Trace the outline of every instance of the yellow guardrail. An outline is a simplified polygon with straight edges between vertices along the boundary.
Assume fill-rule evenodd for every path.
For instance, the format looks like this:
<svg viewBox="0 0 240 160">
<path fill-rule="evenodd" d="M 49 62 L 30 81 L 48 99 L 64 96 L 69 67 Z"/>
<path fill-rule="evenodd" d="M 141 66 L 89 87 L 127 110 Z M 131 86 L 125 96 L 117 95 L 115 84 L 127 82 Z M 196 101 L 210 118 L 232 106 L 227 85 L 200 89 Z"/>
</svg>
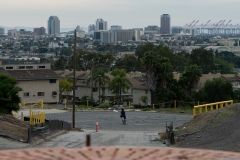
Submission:
<svg viewBox="0 0 240 160">
<path fill-rule="evenodd" d="M 39 106 L 43 109 L 45 107 L 44 102 L 41 98 L 41 100 L 38 100 L 31 102 L 26 103 L 24 99 L 23 102 L 21 104 L 22 108 L 27 108 L 25 107 L 30 106 L 30 108 L 36 107 L 40 107 Z"/>
<path fill-rule="evenodd" d="M 229 103 L 232 104 L 233 104 L 233 100 L 227 100 L 229 101 L 224 101 L 212 103 L 200 105 L 194 106 L 193 111 L 193 116 L 196 116 L 197 112 L 197 110 L 198 108 L 200 115 L 203 111 L 204 108 L 205 112 L 209 112 L 208 111 L 210 107 L 210 111 L 212 111 L 214 107 L 214 105 L 216 109 L 223 108 L 223 107 L 228 105 Z"/>
<path fill-rule="evenodd" d="M 30 124 L 40 124 L 45 123 L 45 112 L 38 112 L 40 111 L 33 112 L 32 110 L 28 111 L 30 112 Z"/>
</svg>

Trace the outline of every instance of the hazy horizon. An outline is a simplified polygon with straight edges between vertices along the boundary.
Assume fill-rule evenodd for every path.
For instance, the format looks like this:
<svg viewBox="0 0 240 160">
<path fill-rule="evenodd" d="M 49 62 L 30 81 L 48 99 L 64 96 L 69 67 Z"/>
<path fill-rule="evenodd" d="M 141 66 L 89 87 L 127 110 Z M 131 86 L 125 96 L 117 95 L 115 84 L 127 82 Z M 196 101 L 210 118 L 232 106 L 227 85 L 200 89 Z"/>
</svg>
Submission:
<svg viewBox="0 0 240 160">
<path fill-rule="evenodd" d="M 233 21 L 229 24 L 236 24 L 240 23 L 237 13 L 240 5 L 240 0 L 203 0 L 196 2 L 192 0 L 183 0 L 179 1 L 175 0 L 147 0 L 149 1 L 141 0 L 130 0 L 115 1 L 105 0 L 97 1 L 99 0 L 83 1 L 75 0 L 61 1 L 53 0 L 49 1 L 45 0 L 38 1 L 22 0 L 7 0 L 9 1 L 0 0 L 1 4 L 0 9 L 1 16 L 0 17 L 0 26 L 13 27 L 17 26 L 36 27 L 43 27 L 47 28 L 47 21 L 50 16 L 55 15 L 60 19 L 60 28 L 75 28 L 78 24 L 81 27 L 88 27 L 89 24 L 95 24 L 96 19 L 101 18 L 108 22 L 108 29 L 112 25 L 119 25 L 123 27 L 123 29 L 134 28 L 143 28 L 149 25 L 155 25 L 160 26 L 160 15 L 165 14 L 171 14 L 171 26 L 184 26 L 185 24 L 189 24 L 194 20 L 199 20 L 198 25 L 205 23 L 210 19 L 212 23 L 216 23 L 222 20 L 226 20 L 225 23 L 231 20 Z"/>
</svg>

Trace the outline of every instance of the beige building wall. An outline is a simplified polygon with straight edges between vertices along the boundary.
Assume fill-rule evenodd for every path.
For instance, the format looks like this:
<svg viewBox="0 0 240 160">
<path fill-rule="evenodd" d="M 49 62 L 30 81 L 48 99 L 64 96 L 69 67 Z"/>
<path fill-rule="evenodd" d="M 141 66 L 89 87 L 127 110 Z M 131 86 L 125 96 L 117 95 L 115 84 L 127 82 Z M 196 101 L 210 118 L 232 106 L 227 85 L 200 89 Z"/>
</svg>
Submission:
<svg viewBox="0 0 240 160">
<path fill-rule="evenodd" d="M 20 36 L 20 32 L 18 30 L 14 29 L 10 30 L 8 30 L 8 36 L 11 37 L 19 37 Z"/>
<path fill-rule="evenodd" d="M 133 89 L 133 93 L 132 94 L 133 100 L 132 104 L 134 104 L 147 105 L 145 104 L 140 101 L 140 97 L 143 96 L 147 96 L 148 97 L 148 101 L 147 99 L 149 106 L 151 103 L 151 96 L 150 92 L 148 92 L 147 88 L 146 90 L 142 89 Z"/>
<path fill-rule="evenodd" d="M 135 37 L 135 30 L 118 30 L 116 31 L 117 33 L 117 41 L 126 42 L 130 40 L 132 40 L 133 37 Z"/>
<path fill-rule="evenodd" d="M 89 96 L 90 99 L 91 93 L 91 88 L 89 87 L 77 86 L 75 92 L 76 98 L 77 96 L 80 100 L 83 96 Z"/>
<path fill-rule="evenodd" d="M 20 90 L 19 95 L 21 98 L 23 103 L 23 99 L 25 102 L 26 103 L 31 103 L 35 101 L 43 99 L 44 103 L 58 103 L 59 101 L 59 80 L 56 80 L 56 83 L 50 83 L 50 81 L 48 80 L 35 80 L 33 81 L 18 81 L 19 83 L 18 82 L 19 87 L 21 87 L 23 91 L 21 91 Z M 40 96 L 39 97 L 38 92 L 44 92 L 44 95 Z M 56 92 L 56 95 L 54 96 L 53 97 L 53 92 Z"/>
<path fill-rule="evenodd" d="M 2 67 L 6 70 L 31 70 L 46 69 L 51 69 L 51 65 L 50 63 L 46 64 L 4 64 L 4 66 L 0 60 L 0 67 Z"/>
<path fill-rule="evenodd" d="M 218 43 L 222 45 L 231 47 L 234 46 L 235 41 L 231 40 L 219 40 Z"/>
</svg>

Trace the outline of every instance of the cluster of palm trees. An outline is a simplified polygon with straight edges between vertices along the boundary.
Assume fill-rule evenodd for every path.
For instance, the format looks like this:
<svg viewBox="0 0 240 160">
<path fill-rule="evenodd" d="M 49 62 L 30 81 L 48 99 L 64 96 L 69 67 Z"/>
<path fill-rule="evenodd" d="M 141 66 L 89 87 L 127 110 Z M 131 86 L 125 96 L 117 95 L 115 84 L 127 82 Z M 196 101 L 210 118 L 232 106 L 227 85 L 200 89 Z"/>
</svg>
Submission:
<svg viewBox="0 0 240 160">
<path fill-rule="evenodd" d="M 122 102 L 122 92 L 128 90 L 131 86 L 132 85 L 127 76 L 125 69 L 119 69 L 117 68 L 112 70 L 108 76 L 106 72 L 103 68 L 98 68 L 93 70 L 93 74 L 92 74 L 88 77 L 87 84 L 90 85 L 92 80 L 93 85 L 96 87 L 98 87 L 98 90 L 99 102 L 102 103 L 101 96 L 103 100 L 103 96 L 105 95 L 101 95 L 101 89 L 107 85 L 108 85 L 108 89 L 112 91 L 115 95 L 115 98 L 119 105 L 119 102 Z M 110 79 L 110 74 L 114 78 Z M 93 100 L 93 97 L 91 97 L 91 100 Z"/>
</svg>

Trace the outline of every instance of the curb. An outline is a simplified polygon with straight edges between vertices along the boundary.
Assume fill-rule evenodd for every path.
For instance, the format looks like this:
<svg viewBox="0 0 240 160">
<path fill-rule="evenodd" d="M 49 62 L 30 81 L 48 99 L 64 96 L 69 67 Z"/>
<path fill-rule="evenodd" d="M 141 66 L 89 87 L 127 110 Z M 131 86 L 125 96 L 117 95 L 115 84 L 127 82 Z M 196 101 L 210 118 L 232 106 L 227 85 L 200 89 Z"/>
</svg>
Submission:
<svg viewBox="0 0 240 160">
<path fill-rule="evenodd" d="M 35 141 L 28 145 L 23 148 L 31 148 L 37 145 L 47 141 L 60 135 L 67 133 L 69 131 L 67 131 L 63 130 L 65 131 L 60 131 L 49 136 L 44 139 L 42 139 Z"/>
</svg>

